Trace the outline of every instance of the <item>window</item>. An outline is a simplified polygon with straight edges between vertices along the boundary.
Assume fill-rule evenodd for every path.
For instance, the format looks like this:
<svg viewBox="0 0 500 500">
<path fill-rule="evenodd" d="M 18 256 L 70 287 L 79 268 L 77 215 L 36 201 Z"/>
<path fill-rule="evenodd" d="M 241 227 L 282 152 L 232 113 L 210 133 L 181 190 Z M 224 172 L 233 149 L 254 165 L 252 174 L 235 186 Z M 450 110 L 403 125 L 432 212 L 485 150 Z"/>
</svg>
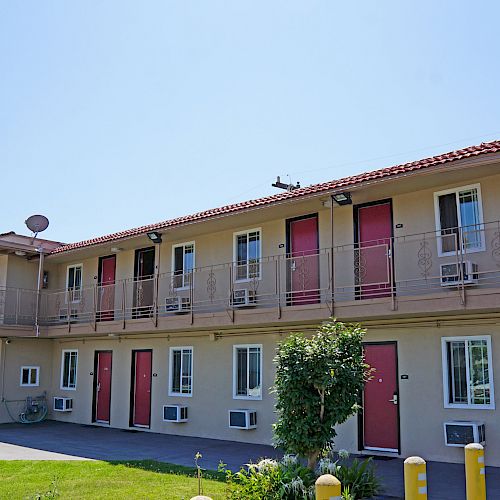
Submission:
<svg viewBox="0 0 500 500">
<path fill-rule="evenodd" d="M 467 252 L 471 252 L 484 250 L 484 232 L 480 185 L 473 185 L 440 192 L 435 194 L 436 225 L 440 235 L 438 245 L 439 255 L 449 255 L 461 250 Z M 461 247 L 456 244 L 462 239 Z"/>
<path fill-rule="evenodd" d="M 77 370 L 78 350 L 63 350 L 62 354 L 61 373 L 61 389 L 72 390 L 76 390 L 77 374 Z"/>
<path fill-rule="evenodd" d="M 193 363 L 193 347 L 172 347 L 170 350 L 170 371 L 169 394 L 171 396 L 192 396 Z"/>
<path fill-rule="evenodd" d="M 262 375 L 262 345 L 235 345 L 233 353 L 233 395 L 234 399 L 262 399 L 262 391 L 261 387 Z"/>
<path fill-rule="evenodd" d="M 67 268 L 66 288 L 69 293 L 69 297 L 71 302 L 79 302 L 81 298 L 82 280 L 82 264 L 78 264 L 76 265 L 72 265 Z"/>
<path fill-rule="evenodd" d="M 182 288 L 187 288 L 191 285 L 192 275 L 195 263 L 195 249 L 194 242 L 191 242 L 173 246 L 173 256 L 172 260 L 173 264 L 173 287 L 177 289 Z"/>
<path fill-rule="evenodd" d="M 20 386 L 39 386 L 39 372 L 40 368 L 37 366 L 22 366 L 20 374 Z"/>
<path fill-rule="evenodd" d="M 261 256 L 261 233 L 260 229 L 255 229 L 234 234 L 234 258 L 236 265 L 235 280 L 242 281 L 256 279 L 260 279 L 261 275 L 261 266 L 260 262 Z"/>
<path fill-rule="evenodd" d="M 461 408 L 494 409 L 495 405 L 494 401 L 491 350 L 491 336 L 472 336 L 470 337 L 447 337 L 442 339 L 444 402 L 446 408 Z"/>
</svg>

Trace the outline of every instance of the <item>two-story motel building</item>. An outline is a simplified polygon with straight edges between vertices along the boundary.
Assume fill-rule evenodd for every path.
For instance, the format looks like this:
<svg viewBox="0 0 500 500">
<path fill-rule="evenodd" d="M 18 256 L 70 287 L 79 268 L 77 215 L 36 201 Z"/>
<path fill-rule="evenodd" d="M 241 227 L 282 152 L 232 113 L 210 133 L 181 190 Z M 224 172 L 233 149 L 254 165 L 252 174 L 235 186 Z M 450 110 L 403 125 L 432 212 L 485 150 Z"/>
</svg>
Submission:
<svg viewBox="0 0 500 500">
<path fill-rule="evenodd" d="M 5 233 L 0 236 L 0 379 L 2 401 L 18 400 L 47 390 L 51 419 L 84 424 L 258 443 L 272 443 L 274 359 L 277 343 L 292 330 L 310 332 L 332 315 L 341 320 L 362 322 L 367 328 L 366 359 L 377 371 L 366 387 L 362 412 L 340 427 L 335 447 L 357 452 L 408 456 L 416 453 L 429 460 L 462 461 L 462 449 L 445 444 L 444 423 L 456 420 L 485 423 L 488 465 L 500 466 L 500 420 L 496 408 L 494 385 L 500 369 L 500 140 L 415 162 L 303 188 L 76 243 L 62 244 Z M 249 422 L 246 414 L 232 414 L 236 425 L 246 424 L 253 429 L 230 428 L 230 410 L 255 410 L 257 419 Z M 0 422 L 10 421 L 5 405 L 15 414 L 17 403 L 1 403 Z M 171 422 L 171 410 L 185 422 Z"/>
</svg>

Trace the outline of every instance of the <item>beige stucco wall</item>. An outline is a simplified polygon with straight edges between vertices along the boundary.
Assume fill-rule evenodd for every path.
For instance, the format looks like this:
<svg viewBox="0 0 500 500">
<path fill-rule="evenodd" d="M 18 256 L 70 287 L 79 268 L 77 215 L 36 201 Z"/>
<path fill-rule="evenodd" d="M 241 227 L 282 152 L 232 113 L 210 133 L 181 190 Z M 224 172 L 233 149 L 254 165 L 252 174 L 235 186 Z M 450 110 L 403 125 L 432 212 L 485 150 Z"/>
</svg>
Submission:
<svg viewBox="0 0 500 500">
<path fill-rule="evenodd" d="M 496 324 L 477 326 L 472 325 L 465 326 L 447 326 L 370 329 L 365 341 L 398 341 L 399 378 L 403 373 L 409 375 L 407 380 L 399 380 L 400 423 L 402 456 L 420 455 L 427 460 L 458 462 L 463 462 L 463 448 L 445 447 L 444 438 L 443 422 L 452 420 L 481 421 L 486 424 L 487 465 L 500 466 L 500 440 L 498 410 L 451 409 L 444 407 L 441 337 L 450 337 L 476 335 L 491 335 L 494 383 L 498 380 L 500 373 L 500 328 Z M 357 451 L 358 447 L 357 428 L 357 417 L 353 417 L 338 429 L 339 434 L 335 443 L 336 448 Z M 497 406 L 499 401 L 498 394 L 494 394 Z"/>
<path fill-rule="evenodd" d="M 129 428 L 131 358 L 133 349 L 153 349 L 153 373 L 157 375 L 152 378 L 152 408 L 151 431 L 268 444 L 272 441 L 271 425 L 274 418 L 273 396 L 268 393 L 274 379 L 273 357 L 280 337 L 276 334 L 254 335 L 228 335 L 215 341 L 206 336 L 159 338 L 153 334 L 146 339 L 111 339 L 64 342 L 54 342 L 53 351 L 51 394 L 74 397 L 74 411 L 66 414 L 51 414 L 52 418 L 71 422 L 91 423 L 94 350 L 113 350 L 113 364 L 111 410 L 111 423 L 112 427 Z M 443 422 L 451 420 L 478 420 L 486 423 L 487 465 L 500 466 L 500 434 L 498 430 L 497 410 L 445 409 L 443 401 L 441 338 L 449 336 L 491 335 L 494 362 L 493 373 L 495 382 L 500 372 L 500 327 L 494 324 L 470 326 L 463 325 L 423 327 L 371 328 L 365 341 L 398 341 L 399 376 L 407 374 L 408 380 L 399 380 L 401 444 L 403 458 L 417 453 L 428 460 L 463 462 L 463 449 L 444 446 Z M 263 401 L 234 400 L 232 396 L 233 364 L 233 344 L 263 344 Z M 169 348 L 173 346 L 194 346 L 193 397 L 168 397 Z M 62 349 L 79 349 L 78 383 L 76 392 L 59 390 Z M 257 409 L 258 415 L 258 429 L 250 431 L 228 429 L 228 410 L 237 408 Z M 353 452 L 358 452 L 357 421 L 354 417 L 340 427 L 335 443 L 336 448 L 345 448 Z M 163 404 L 186 404 L 189 408 L 189 422 L 180 424 L 162 422 L 162 408 Z"/>
<path fill-rule="evenodd" d="M 273 361 L 275 344 L 278 334 L 247 336 L 232 335 L 213 341 L 207 335 L 200 337 L 159 338 L 155 335 L 142 339 L 121 339 L 112 338 L 98 341 L 74 342 L 54 342 L 52 367 L 54 375 L 52 382 L 51 392 L 56 395 L 74 398 L 74 410 L 70 413 L 51 413 L 51 418 L 70 422 L 91 423 L 93 388 L 94 350 L 113 350 L 112 373 L 111 422 L 112 427 L 129 428 L 131 370 L 132 350 L 137 349 L 153 349 L 151 420 L 151 431 L 268 444 L 271 440 L 271 426 L 273 419 L 273 397 L 268 393 L 274 379 L 274 368 Z M 263 400 L 237 400 L 232 398 L 233 344 L 263 344 Z M 193 397 L 168 396 L 169 360 L 169 348 L 177 346 L 193 346 Z M 77 387 L 75 391 L 60 390 L 60 374 L 63 349 L 78 349 Z M 245 431 L 228 428 L 228 409 L 248 408 L 258 410 L 258 429 Z M 163 404 L 186 404 L 189 408 L 189 422 L 180 424 L 162 421 Z"/>
<path fill-rule="evenodd" d="M 8 259 L 8 255 L 0 255 L 0 288 L 5 287 L 7 282 L 7 273 Z"/>
<path fill-rule="evenodd" d="M 6 286 L 14 288 L 22 288 L 31 290 L 36 289 L 38 272 L 38 259 L 29 261 L 24 257 L 20 257 L 12 254 L 8 256 L 7 277 Z"/>
<path fill-rule="evenodd" d="M 419 293 L 418 287 L 441 289 L 439 282 L 440 264 L 457 262 L 456 256 L 438 257 L 437 238 L 433 234 L 436 230 L 434 192 L 479 183 L 481 190 L 484 222 L 500 219 L 500 200 L 497 195 L 500 189 L 500 174 L 487 177 L 463 180 L 458 175 L 456 182 L 437 185 L 431 188 L 393 195 L 393 216 L 395 241 L 393 251 L 396 283 L 400 293 Z M 276 287 L 277 272 L 283 286 L 286 279 L 286 267 L 284 263 L 277 269 L 274 261 L 267 261 L 268 257 L 284 255 L 286 251 L 286 218 L 277 218 L 272 214 L 278 209 L 271 207 L 265 210 L 270 221 L 238 224 L 239 217 L 232 218 L 231 229 L 203 233 L 198 226 L 196 236 L 190 236 L 189 228 L 168 230 L 163 236 L 163 242 L 160 246 L 160 274 L 172 272 L 172 249 L 175 244 L 195 241 L 195 267 L 207 269 L 198 272 L 195 285 L 202 295 L 206 295 L 206 281 L 210 270 L 206 267 L 231 262 L 234 258 L 234 232 L 257 228 L 261 228 L 262 248 L 262 279 L 259 284 L 259 295 L 271 297 Z M 354 249 L 353 206 L 340 207 L 334 204 L 334 276 L 337 301 L 353 300 L 355 291 L 354 272 L 355 253 Z M 50 288 L 64 289 L 68 264 L 83 264 L 83 287 L 90 287 L 97 283 L 98 269 L 98 257 L 82 259 L 75 254 L 71 261 L 58 264 L 52 259 L 47 262 L 52 266 L 54 279 L 50 280 Z M 293 217 L 317 212 L 319 216 L 319 247 L 325 249 L 331 246 L 330 210 L 317 199 L 287 215 Z M 497 278 L 497 262 L 492 259 L 493 240 L 498 230 L 496 226 L 485 230 L 485 251 L 467 254 L 466 258 L 478 264 L 480 272 L 488 272 L 482 278 Z M 117 254 L 116 280 L 133 278 L 135 249 L 125 249 Z M 229 267 L 213 269 L 218 284 L 225 285 L 217 289 L 226 297 L 229 286 Z M 429 261 L 429 267 L 424 277 L 420 252 L 422 240 L 421 232 L 428 232 L 426 239 Z M 321 261 L 321 288 L 326 289 L 328 285 L 328 258 L 325 254 Z M 377 197 L 370 197 L 370 189 L 359 194 L 353 193 L 354 204 L 376 201 Z M 169 295 L 170 279 L 166 276 L 159 282 L 160 299 Z M 117 287 L 115 294 L 115 305 L 122 302 L 122 290 Z M 129 298 L 133 296 L 133 285 L 129 284 L 126 292 Z M 101 255 L 110 255 L 110 248 L 100 248 Z M 92 298 L 92 290 L 85 291 L 88 303 Z M 138 242 L 136 248 L 144 248 L 148 243 Z M 390 277 L 389 265 L 387 266 L 387 281 Z M 246 214 L 245 221 L 253 216 Z M 426 277 L 435 281 L 424 281 Z"/>
<path fill-rule="evenodd" d="M 5 339 L 0 340 L 0 385 L 1 389 L 0 418 L 1 423 L 11 422 L 12 420 L 7 411 L 6 404 L 15 419 L 24 408 L 24 399 L 28 396 L 38 396 L 47 391 L 50 405 L 50 388 L 52 384 L 52 341 L 41 339 L 28 339 L 12 338 L 7 344 Z M 20 387 L 20 371 L 22 366 L 40 366 L 39 387 Z"/>
</svg>

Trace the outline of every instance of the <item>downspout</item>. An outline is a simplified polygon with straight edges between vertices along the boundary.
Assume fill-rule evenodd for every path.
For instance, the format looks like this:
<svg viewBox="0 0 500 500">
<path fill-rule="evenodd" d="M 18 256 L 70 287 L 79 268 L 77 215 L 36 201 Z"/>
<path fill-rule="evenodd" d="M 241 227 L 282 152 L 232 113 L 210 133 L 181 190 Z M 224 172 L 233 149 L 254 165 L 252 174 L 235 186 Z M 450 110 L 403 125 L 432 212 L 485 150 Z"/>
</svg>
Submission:
<svg viewBox="0 0 500 500">
<path fill-rule="evenodd" d="M 332 306 L 331 308 L 332 316 L 334 316 L 334 309 L 335 291 L 335 287 L 334 256 L 334 220 L 333 203 L 334 205 L 333 194 L 330 197 L 330 218 L 331 246 L 330 250 L 331 254 L 330 256 L 331 276 L 331 296 Z"/>
<path fill-rule="evenodd" d="M 159 306 L 158 302 L 159 298 L 159 280 L 160 270 L 161 248 L 161 241 L 155 245 L 155 258 L 154 281 L 154 326 L 157 327 L 158 325 L 158 314 Z"/>
<path fill-rule="evenodd" d="M 39 254 L 39 264 L 37 285 L 36 298 L 35 323 L 36 338 L 40 336 L 39 322 L 40 300 L 41 296 L 41 289 L 43 277 L 43 270 L 44 256 L 43 247 L 41 246 L 36 249 Z"/>
</svg>

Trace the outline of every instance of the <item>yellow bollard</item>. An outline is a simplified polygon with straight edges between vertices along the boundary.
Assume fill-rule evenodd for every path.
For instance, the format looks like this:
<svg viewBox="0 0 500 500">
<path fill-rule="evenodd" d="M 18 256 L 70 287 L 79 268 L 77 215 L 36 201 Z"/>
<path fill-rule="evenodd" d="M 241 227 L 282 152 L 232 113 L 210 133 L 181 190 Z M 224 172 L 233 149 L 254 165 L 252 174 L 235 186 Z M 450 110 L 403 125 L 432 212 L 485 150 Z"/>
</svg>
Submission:
<svg viewBox="0 0 500 500">
<path fill-rule="evenodd" d="M 331 474 L 326 474 L 321 476 L 317 479 L 315 483 L 316 495 L 316 500 L 341 500 L 341 484 L 339 480 Z"/>
<path fill-rule="evenodd" d="M 467 500 L 486 500 L 486 487 L 485 474 L 484 449 L 482 445 L 476 443 L 472 443 L 465 446 L 465 461 L 466 483 L 466 496 Z"/>
<path fill-rule="evenodd" d="M 427 486 L 426 463 L 421 457 L 414 456 L 412 457 L 408 457 L 404 462 L 405 500 L 427 500 Z"/>
</svg>

